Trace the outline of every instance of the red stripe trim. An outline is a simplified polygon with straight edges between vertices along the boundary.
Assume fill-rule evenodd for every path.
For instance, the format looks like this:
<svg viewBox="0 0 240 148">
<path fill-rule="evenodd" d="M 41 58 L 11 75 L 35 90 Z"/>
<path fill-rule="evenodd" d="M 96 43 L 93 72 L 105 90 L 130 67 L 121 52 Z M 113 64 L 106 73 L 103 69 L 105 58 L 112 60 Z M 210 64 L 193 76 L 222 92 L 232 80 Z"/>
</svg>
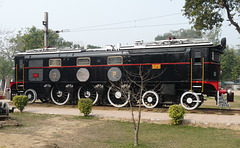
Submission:
<svg viewBox="0 0 240 148">
<path fill-rule="evenodd" d="M 50 66 L 42 67 L 25 67 L 25 69 L 37 69 L 52 68 L 69 68 L 84 67 L 102 67 L 117 66 L 132 66 L 147 65 L 159 64 L 164 65 L 181 65 L 190 64 L 190 62 L 182 62 L 178 63 L 153 63 L 137 64 L 127 64 L 111 65 L 91 65 L 75 66 L 58 66 L 52 67 L 54 66 L 48 67 Z M 204 64 L 215 64 L 217 63 L 209 62 L 204 62 Z"/>
<path fill-rule="evenodd" d="M 11 89 L 12 85 L 16 84 L 20 84 L 24 82 L 21 81 L 19 82 L 10 82 L 10 87 Z"/>
<path fill-rule="evenodd" d="M 219 86 L 217 85 L 219 85 L 219 81 L 203 81 L 204 84 L 209 84 L 213 85 L 216 90 L 219 90 Z M 202 84 L 202 81 L 192 81 L 192 83 Z"/>
<path fill-rule="evenodd" d="M 132 66 L 147 65 L 159 64 L 164 65 L 177 65 L 190 64 L 190 62 L 184 62 L 180 63 L 152 63 L 136 64 L 121 64 L 117 65 L 119 64 L 115 65 L 91 65 L 75 66 L 63 66 L 51 67 L 53 66 L 49 67 L 50 66 L 44 67 L 25 67 L 25 69 L 34 69 L 49 68 L 68 68 L 83 67 L 103 67 L 118 66 Z"/>
</svg>

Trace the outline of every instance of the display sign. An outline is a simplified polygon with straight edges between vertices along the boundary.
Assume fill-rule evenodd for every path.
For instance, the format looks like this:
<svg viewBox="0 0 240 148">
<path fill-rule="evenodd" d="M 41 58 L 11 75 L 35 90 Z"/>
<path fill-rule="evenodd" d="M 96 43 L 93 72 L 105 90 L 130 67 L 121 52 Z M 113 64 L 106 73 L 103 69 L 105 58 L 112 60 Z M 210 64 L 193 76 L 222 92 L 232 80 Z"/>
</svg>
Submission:
<svg viewBox="0 0 240 148">
<path fill-rule="evenodd" d="M 161 69 L 161 64 L 152 64 L 152 69 Z"/>
</svg>

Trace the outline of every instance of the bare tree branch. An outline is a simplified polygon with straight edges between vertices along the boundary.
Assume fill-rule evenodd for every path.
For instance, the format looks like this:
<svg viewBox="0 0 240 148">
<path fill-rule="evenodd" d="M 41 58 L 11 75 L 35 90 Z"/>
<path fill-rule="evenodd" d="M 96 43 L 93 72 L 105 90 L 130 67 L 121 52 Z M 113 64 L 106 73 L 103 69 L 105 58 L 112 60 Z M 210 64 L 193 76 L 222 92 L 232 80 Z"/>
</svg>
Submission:
<svg viewBox="0 0 240 148">
<path fill-rule="evenodd" d="M 132 119 L 134 127 L 135 136 L 134 141 L 134 146 L 138 146 L 138 137 L 140 125 L 141 117 L 141 112 L 142 102 L 143 98 L 142 97 L 144 92 L 149 90 L 150 89 L 160 91 L 159 85 L 160 87 L 161 83 L 155 83 L 150 81 L 153 80 L 160 77 L 160 76 L 165 70 L 165 69 L 160 71 L 158 75 L 157 75 L 152 74 L 151 76 L 152 69 L 146 69 L 148 68 L 142 66 L 138 66 L 138 70 L 134 72 L 130 71 L 125 68 L 123 68 L 123 76 L 122 80 L 116 83 L 110 82 L 112 88 L 113 87 L 118 91 L 120 90 L 125 99 L 128 99 L 128 93 L 130 93 L 130 98 L 128 101 L 131 111 Z M 138 106 L 138 108 L 137 112 L 134 111 L 134 106 Z"/>
</svg>

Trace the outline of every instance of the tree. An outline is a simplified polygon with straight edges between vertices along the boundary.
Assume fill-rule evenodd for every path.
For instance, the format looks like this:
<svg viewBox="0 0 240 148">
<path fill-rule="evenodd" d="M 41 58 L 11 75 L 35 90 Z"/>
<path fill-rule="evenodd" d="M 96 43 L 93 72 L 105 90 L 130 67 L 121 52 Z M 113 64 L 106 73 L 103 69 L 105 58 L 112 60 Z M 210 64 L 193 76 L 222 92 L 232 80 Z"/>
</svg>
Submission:
<svg viewBox="0 0 240 148">
<path fill-rule="evenodd" d="M 204 38 L 207 38 L 208 40 L 209 41 L 216 45 L 220 44 L 220 41 L 221 29 L 217 27 L 214 27 L 213 29 L 206 31 L 202 33 Z"/>
<path fill-rule="evenodd" d="M 87 47 L 87 49 L 92 49 L 101 48 L 101 47 L 88 44 Z"/>
<path fill-rule="evenodd" d="M 38 29 L 37 28 L 33 26 L 33 27 L 23 30 L 19 31 L 17 35 L 10 40 L 10 42 L 14 44 L 17 49 L 21 51 L 25 51 L 30 49 L 43 48 L 44 44 L 44 30 Z M 72 42 L 66 41 L 61 37 L 55 31 L 49 30 L 48 39 L 49 46 L 62 47 L 70 47 L 74 44 Z"/>
<path fill-rule="evenodd" d="M 78 44 L 74 44 L 73 47 L 75 49 L 84 49 L 84 46 L 82 46 Z"/>
<path fill-rule="evenodd" d="M 232 81 L 236 80 L 237 76 L 240 74 L 239 69 L 240 71 L 239 63 L 240 65 L 239 57 L 236 56 L 236 51 L 234 49 L 230 49 L 227 47 L 224 51 L 224 52 L 221 56 L 221 64 L 222 76 L 222 80 L 225 81 L 234 80 Z"/>
<path fill-rule="evenodd" d="M 189 22 L 194 24 L 194 28 L 198 30 L 210 30 L 216 27 L 220 28 L 224 19 L 222 14 L 224 10 L 226 11 L 228 20 L 229 20 L 230 24 L 234 26 L 240 35 L 240 28 L 238 24 L 234 19 L 239 16 L 240 10 L 240 0 L 190 0 L 185 0 L 184 11 L 184 15 L 191 21 Z"/>
<path fill-rule="evenodd" d="M 135 137 L 134 138 L 134 146 L 138 146 L 139 144 L 139 131 L 140 127 L 141 115 L 142 97 L 144 93 L 145 92 L 149 90 L 156 90 L 161 91 L 160 84 L 156 82 L 156 84 L 150 84 L 150 81 L 158 77 L 162 74 L 164 70 L 161 70 L 157 76 L 153 75 L 153 73 L 151 73 L 151 69 L 147 69 L 141 66 L 137 67 L 139 68 L 134 69 L 132 66 L 130 71 L 130 69 L 124 69 L 123 77 L 121 81 L 117 83 L 111 82 L 111 89 L 115 91 L 112 92 L 121 92 L 121 95 L 117 93 L 113 94 L 116 95 L 114 96 L 119 95 L 118 99 L 123 99 L 124 101 L 127 100 L 129 104 L 131 110 L 132 120 L 133 121 Z M 134 106 L 138 106 L 137 112 L 134 112 Z"/>
<path fill-rule="evenodd" d="M 13 32 L 11 31 L 0 31 L 0 79 L 5 80 L 5 77 L 8 75 L 13 75 L 13 64 L 14 66 L 13 60 L 14 50 L 12 50 L 12 46 L 9 42 L 9 35 Z"/>
<path fill-rule="evenodd" d="M 4 80 L 7 75 L 12 75 L 13 71 L 13 67 L 12 69 L 13 65 L 13 61 L 12 60 L 7 58 L 4 56 L 0 56 L 0 64 L 1 62 L 0 67 L 0 80 L 2 79 Z"/>
<path fill-rule="evenodd" d="M 239 78 L 240 72 L 240 56 L 236 56 L 235 65 L 232 70 L 232 79 L 233 81 L 237 80 L 238 76 Z"/>
<path fill-rule="evenodd" d="M 212 30 L 204 31 L 200 31 L 192 29 L 182 29 L 184 28 L 174 31 L 176 30 L 171 30 L 170 32 L 166 33 L 163 35 L 157 35 L 159 36 L 155 37 L 155 40 L 165 40 L 169 38 L 167 37 L 174 37 L 178 39 L 196 38 L 205 38 L 209 41 L 215 44 L 219 44 L 220 43 L 219 36 L 220 38 L 220 33 L 221 29 L 216 27 L 215 26 Z"/>
<path fill-rule="evenodd" d="M 199 31 L 197 31 L 193 29 L 182 29 L 184 28 L 174 31 L 173 30 L 169 32 L 164 34 L 165 35 L 157 35 L 159 36 L 155 37 L 155 40 L 165 40 L 169 38 L 167 37 L 174 37 L 178 39 L 194 38 L 202 38 L 201 32 Z"/>
</svg>

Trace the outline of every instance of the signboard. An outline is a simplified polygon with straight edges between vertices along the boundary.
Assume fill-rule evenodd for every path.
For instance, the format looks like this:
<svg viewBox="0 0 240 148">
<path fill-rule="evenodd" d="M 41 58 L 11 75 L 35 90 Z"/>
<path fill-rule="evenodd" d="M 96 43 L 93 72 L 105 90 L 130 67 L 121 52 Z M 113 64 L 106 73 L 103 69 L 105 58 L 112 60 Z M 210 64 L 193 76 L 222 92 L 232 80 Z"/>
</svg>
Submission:
<svg viewBox="0 0 240 148">
<path fill-rule="evenodd" d="M 152 69 L 161 69 L 161 64 L 152 64 Z"/>
</svg>

